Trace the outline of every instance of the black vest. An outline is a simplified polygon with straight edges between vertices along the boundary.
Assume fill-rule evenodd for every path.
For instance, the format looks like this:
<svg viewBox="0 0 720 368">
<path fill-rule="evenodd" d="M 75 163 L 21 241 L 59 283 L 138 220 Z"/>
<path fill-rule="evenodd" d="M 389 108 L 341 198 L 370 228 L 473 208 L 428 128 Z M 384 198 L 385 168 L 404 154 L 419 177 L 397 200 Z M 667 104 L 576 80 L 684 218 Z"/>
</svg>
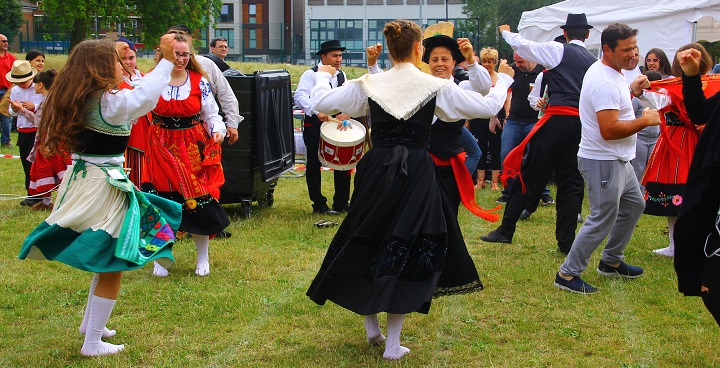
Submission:
<svg viewBox="0 0 720 368">
<path fill-rule="evenodd" d="M 538 64 L 534 69 L 529 72 L 523 72 L 515 66 L 512 67 L 515 71 L 514 81 L 511 86 L 512 94 L 508 120 L 524 123 L 530 123 L 538 121 L 537 112 L 530 105 L 527 98 L 530 92 L 530 84 L 534 82 L 538 74 L 544 70 L 543 66 Z M 541 86 L 536 86 L 533 88 L 541 88 Z"/>
<path fill-rule="evenodd" d="M 579 108 L 579 96 L 584 76 L 588 68 L 598 59 L 583 47 L 572 43 L 563 44 L 564 51 L 561 63 L 556 67 L 548 71 L 552 81 L 549 85 L 548 89 L 549 101 L 549 106 L 565 106 Z"/>
<path fill-rule="evenodd" d="M 437 119 L 431 128 L 431 134 L 430 145 L 428 151 L 434 155 L 441 159 L 446 160 L 462 152 L 463 150 L 461 142 L 462 140 L 462 131 L 465 121 L 464 119 L 453 122 L 447 122 Z M 460 80 L 454 78 L 454 83 L 459 84 Z"/>
<path fill-rule="evenodd" d="M 313 114 L 312 116 L 305 116 L 304 124 L 315 125 L 321 125 L 322 123 L 317 116 L 318 115 Z M 337 75 L 337 77 L 338 87 L 343 85 L 345 81 L 345 76 L 344 74 L 341 70 Z M 316 65 L 311 68 L 309 68 L 315 72 L 319 71 L 318 70 L 318 66 Z"/>
</svg>

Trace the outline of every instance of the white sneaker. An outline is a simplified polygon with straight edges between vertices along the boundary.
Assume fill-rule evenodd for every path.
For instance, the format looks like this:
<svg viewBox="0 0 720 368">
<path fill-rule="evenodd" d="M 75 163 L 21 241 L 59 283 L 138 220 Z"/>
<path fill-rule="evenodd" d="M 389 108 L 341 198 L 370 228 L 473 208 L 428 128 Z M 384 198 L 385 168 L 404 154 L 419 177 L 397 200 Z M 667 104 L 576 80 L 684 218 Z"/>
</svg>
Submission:
<svg viewBox="0 0 720 368">
<path fill-rule="evenodd" d="M 653 253 L 661 256 L 670 257 L 674 257 L 674 250 L 669 247 L 664 247 L 666 248 L 657 249 L 653 250 Z"/>
</svg>

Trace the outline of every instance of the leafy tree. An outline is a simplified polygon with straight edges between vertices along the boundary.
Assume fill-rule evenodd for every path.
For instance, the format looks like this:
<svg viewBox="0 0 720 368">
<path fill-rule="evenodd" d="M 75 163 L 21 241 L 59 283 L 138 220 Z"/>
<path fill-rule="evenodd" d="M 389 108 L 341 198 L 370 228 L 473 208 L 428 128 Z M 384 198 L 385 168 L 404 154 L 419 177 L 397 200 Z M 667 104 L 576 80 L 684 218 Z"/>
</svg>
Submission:
<svg viewBox="0 0 720 368">
<path fill-rule="evenodd" d="M 18 33 L 20 28 L 23 24 L 22 8 L 18 0 L 6 0 L 4 1 L 0 1 L 0 33 L 6 36 L 10 42 L 11 42 Z"/>
<path fill-rule="evenodd" d="M 503 24 L 510 24 L 512 31 L 517 32 L 517 27 L 521 17 L 522 12 L 532 10 L 559 2 L 558 0 L 467 0 L 463 10 L 463 12 L 469 19 L 460 23 L 458 29 L 467 33 L 470 39 L 479 41 L 479 45 L 474 46 L 479 51 L 480 47 L 490 46 L 497 49 L 501 58 L 511 58 L 512 54 L 512 50 L 508 44 L 501 39 L 502 38 L 498 32 L 498 27 Z M 478 37 L 474 37 L 475 33 Z"/>
<path fill-rule="evenodd" d="M 219 14 L 222 4 L 222 0 L 181 0 L 177 1 L 139 0 L 44 0 L 42 4 L 44 12 L 48 17 L 50 23 L 71 34 L 71 48 L 86 38 L 88 34 L 94 32 L 93 23 L 97 16 L 103 23 L 103 28 L 109 27 L 114 23 L 125 22 L 130 15 L 136 15 L 142 18 L 143 40 L 147 45 L 154 45 L 162 34 L 164 34 L 168 27 L 175 24 L 183 24 L 193 29 L 198 29 L 206 27 L 211 19 L 215 19 Z"/>
</svg>

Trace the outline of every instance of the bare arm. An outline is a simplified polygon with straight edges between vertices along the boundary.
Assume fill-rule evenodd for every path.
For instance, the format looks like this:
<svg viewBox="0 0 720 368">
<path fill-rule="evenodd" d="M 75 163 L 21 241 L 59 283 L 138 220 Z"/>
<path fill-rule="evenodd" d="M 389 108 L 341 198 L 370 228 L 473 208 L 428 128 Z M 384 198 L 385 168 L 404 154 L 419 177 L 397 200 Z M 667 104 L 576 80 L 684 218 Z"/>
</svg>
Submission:
<svg viewBox="0 0 720 368">
<path fill-rule="evenodd" d="M 634 134 L 648 126 L 660 125 L 660 119 L 657 110 L 651 110 L 646 108 L 643 113 L 642 117 L 628 121 L 623 121 L 619 120 L 619 110 L 601 110 L 596 113 L 598 120 L 599 128 L 602 138 L 606 140 L 615 140 L 625 138 Z"/>
</svg>

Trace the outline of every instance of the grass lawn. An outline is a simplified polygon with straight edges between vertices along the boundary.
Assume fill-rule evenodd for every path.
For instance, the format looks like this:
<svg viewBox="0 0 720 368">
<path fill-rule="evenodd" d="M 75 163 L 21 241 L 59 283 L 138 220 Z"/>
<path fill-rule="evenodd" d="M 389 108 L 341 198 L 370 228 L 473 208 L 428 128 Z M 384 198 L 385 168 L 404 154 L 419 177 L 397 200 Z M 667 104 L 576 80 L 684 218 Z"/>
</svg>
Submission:
<svg viewBox="0 0 720 368">
<path fill-rule="evenodd" d="M 554 289 L 552 278 L 563 258 L 554 248 L 554 206 L 542 207 L 529 220 L 521 222 L 513 245 L 485 244 L 478 237 L 495 227 L 461 209 L 460 224 L 486 289 L 479 293 L 435 299 L 429 315 L 413 314 L 407 317 L 401 340 L 412 352 L 399 362 L 384 362 L 381 348 L 368 346 L 364 339 L 363 318 L 330 303 L 321 308 L 303 295 L 319 266 L 335 228 L 317 229 L 311 224 L 322 217 L 311 213 L 303 178 L 281 178 L 275 193 L 275 204 L 269 208 L 254 206 L 251 219 L 241 219 L 239 204 L 224 207 L 232 219 L 230 240 L 211 240 L 211 275 L 203 278 L 194 276 L 195 254 L 192 240 L 183 239 L 174 246 L 176 263 L 167 279 L 151 277 L 152 266 L 125 274 L 119 299 L 108 326 L 119 333 L 108 341 L 126 344 L 126 350 L 115 356 L 88 359 L 79 353 L 83 338 L 78 332 L 91 275 L 59 263 L 16 259 L 23 238 L 48 214 L 21 207 L 15 197 L 23 194 L 23 175 L 19 160 L 0 158 L 0 220 L 0 275 L 0 367 L 324 367 L 329 366 L 486 367 L 567 366 L 590 367 L 699 367 L 720 365 L 717 351 L 710 342 L 720 340 L 720 331 L 699 298 L 684 298 L 677 292 L 672 260 L 652 255 L 651 250 L 667 243 L 664 220 L 644 215 L 627 250 L 628 260 L 646 269 L 646 275 L 633 281 L 602 277 L 594 271 L 600 256 L 597 251 L 584 278 L 601 291 L 588 297 Z M 479 204 L 489 207 L 499 193 L 484 189 L 476 192 Z M 332 175 L 324 171 L 324 188 L 332 188 Z M 380 315 L 381 326 L 385 328 L 385 315 Z M 17 148 L 0 152 L 17 154 Z"/>
<path fill-rule="evenodd" d="M 126 350 L 115 356 L 87 359 L 79 353 L 83 337 L 78 333 L 91 275 L 56 262 L 21 261 L 16 258 L 23 239 L 47 214 L 19 206 L 19 196 L 24 194 L 22 169 L 19 160 L 0 157 L 0 367 L 346 367 L 371 366 L 444 367 L 709 367 L 720 366 L 720 354 L 709 342 L 720 341 L 720 330 L 698 298 L 685 298 L 678 294 L 672 260 L 653 255 L 650 250 L 667 245 L 666 220 L 643 215 L 626 252 L 629 262 L 643 267 L 647 274 L 633 281 L 603 277 L 594 272 L 601 253 L 595 252 L 584 278 L 601 292 L 586 297 L 553 288 L 554 274 L 565 258 L 554 250 L 555 206 L 542 207 L 528 220 L 520 223 L 513 245 L 487 244 L 478 239 L 496 226 L 474 217 L 461 208 L 459 220 L 469 250 L 474 259 L 486 289 L 474 294 L 438 298 L 427 315 L 413 314 L 407 317 L 401 340 L 412 352 L 399 362 L 383 361 L 381 348 L 371 347 L 364 341 L 363 318 L 332 304 L 317 306 L 304 295 L 321 262 L 336 228 L 319 229 L 311 225 L 323 216 L 311 214 L 304 178 L 280 178 L 272 208 L 253 206 L 251 219 L 242 219 L 240 205 L 224 206 L 231 218 L 232 239 L 211 240 L 211 275 L 201 278 L 194 276 L 195 248 L 190 238 L 181 240 L 174 247 L 176 262 L 167 279 L 152 278 L 152 266 L 125 274 L 119 299 L 107 327 L 119 331 L 109 342 L 126 344 Z M 247 74 L 258 69 L 289 69 L 295 85 L 305 66 L 230 63 Z M 488 189 L 475 192 L 480 206 L 491 207 L 499 194 Z M 61 68 L 67 57 L 48 55 L 47 68 Z M 364 73 L 363 68 L 344 68 L 351 79 Z M 323 188 L 332 188 L 332 174 L 323 172 Z M 19 154 L 16 149 L 0 149 L 0 154 Z M 146 71 L 150 68 L 144 59 L 138 69 Z M 385 315 L 380 315 L 381 327 L 385 328 Z"/>
</svg>

